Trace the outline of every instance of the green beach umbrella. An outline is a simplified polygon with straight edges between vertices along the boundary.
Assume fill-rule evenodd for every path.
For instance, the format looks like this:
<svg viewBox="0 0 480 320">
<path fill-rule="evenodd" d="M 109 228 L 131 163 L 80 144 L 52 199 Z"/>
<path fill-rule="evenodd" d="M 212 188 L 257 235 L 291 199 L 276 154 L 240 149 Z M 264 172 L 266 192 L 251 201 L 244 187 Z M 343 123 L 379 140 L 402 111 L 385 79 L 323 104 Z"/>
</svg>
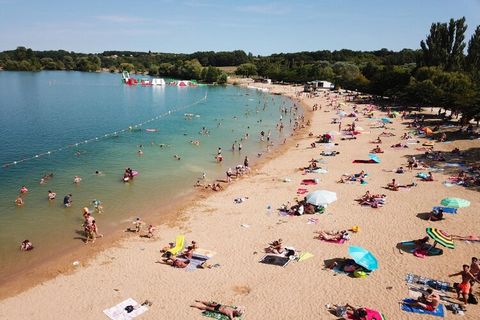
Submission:
<svg viewBox="0 0 480 320">
<path fill-rule="evenodd" d="M 455 247 L 452 237 L 445 232 L 436 228 L 426 228 L 426 231 L 427 235 L 431 237 L 435 242 L 440 244 L 445 247 L 450 249 L 454 249 Z"/>
<path fill-rule="evenodd" d="M 441 200 L 441 205 L 446 206 L 444 207 L 459 208 L 466 207 L 470 206 L 470 202 L 467 200 L 459 198 L 448 197 Z"/>
</svg>

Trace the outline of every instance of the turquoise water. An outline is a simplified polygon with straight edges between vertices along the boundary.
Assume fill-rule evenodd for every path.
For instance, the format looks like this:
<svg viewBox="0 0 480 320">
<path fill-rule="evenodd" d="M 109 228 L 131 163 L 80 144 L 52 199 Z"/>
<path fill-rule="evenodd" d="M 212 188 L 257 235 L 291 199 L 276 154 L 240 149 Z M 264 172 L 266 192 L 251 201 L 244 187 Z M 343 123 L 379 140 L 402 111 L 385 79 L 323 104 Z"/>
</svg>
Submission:
<svg viewBox="0 0 480 320">
<path fill-rule="evenodd" d="M 223 176 L 229 166 L 242 163 L 245 155 L 254 160 L 258 152 L 265 152 L 266 143 L 259 140 L 259 132 L 271 130 L 273 142 L 277 143 L 290 134 L 290 114 L 284 116 L 285 131 L 279 132 L 275 127 L 281 116 L 280 107 L 292 107 L 292 101 L 280 96 L 275 96 L 253 90 L 230 86 L 224 87 L 203 86 L 194 88 L 125 86 L 120 82 L 120 74 L 67 72 L 42 72 L 38 73 L 0 72 L 0 166 L 0 231 L 0 279 L 11 272 L 45 259 L 65 249 L 83 245 L 80 234 L 82 220 L 81 209 L 95 199 L 103 201 L 105 214 L 95 216 L 101 232 L 112 232 L 130 226 L 129 221 L 138 215 L 147 221 L 152 207 L 182 201 L 182 195 L 191 190 L 194 183 L 206 171 L 208 181 Z M 130 167 L 141 173 L 130 183 L 122 183 L 121 178 L 125 167 Z M 17 207 L 14 202 L 22 185 L 26 185 L 29 190 L 23 207 Z M 30 239 L 37 248 L 27 254 L 17 249 L 23 239 Z M 249 139 L 242 142 L 244 150 L 231 152 L 231 144 L 243 136 L 249 132 Z M 63 197 L 69 193 L 73 194 L 73 205 L 70 209 L 63 206 Z M 214 159 L 218 146 L 223 148 L 224 163 L 218 164 Z M 51 172 L 55 175 L 45 184 L 39 184 L 41 176 Z M 57 192 L 57 200 L 47 201 L 48 189 Z M 73 176 L 80 176 L 83 180 L 78 184 L 73 183 Z M 203 126 L 209 130 L 209 135 L 200 135 Z M 183 113 L 199 115 L 187 120 Z M 191 140 L 200 140 L 200 146 L 191 145 Z M 144 153 L 142 157 L 136 153 L 141 147 Z M 181 156 L 180 161 L 174 159 L 174 155 Z M 147 132 L 147 128 L 158 131 Z M 141 126 L 133 126 L 149 121 Z M 96 175 L 97 170 L 103 174 Z"/>
</svg>

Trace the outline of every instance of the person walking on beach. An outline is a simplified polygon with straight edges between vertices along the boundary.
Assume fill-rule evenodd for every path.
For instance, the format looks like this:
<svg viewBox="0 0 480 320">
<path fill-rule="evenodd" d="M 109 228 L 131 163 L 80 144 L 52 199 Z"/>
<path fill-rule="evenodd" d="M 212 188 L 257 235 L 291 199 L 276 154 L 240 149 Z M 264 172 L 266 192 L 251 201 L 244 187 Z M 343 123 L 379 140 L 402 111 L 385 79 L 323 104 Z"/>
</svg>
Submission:
<svg viewBox="0 0 480 320">
<path fill-rule="evenodd" d="M 461 295 L 462 296 L 462 300 L 466 306 L 468 303 L 468 294 L 470 293 L 471 285 L 475 281 L 480 283 L 480 281 L 471 273 L 469 265 L 464 264 L 463 266 L 463 270 L 457 273 L 449 275 L 449 277 L 458 276 L 462 276 L 462 282 L 455 288 L 457 293 L 457 297 L 459 300 Z"/>
<path fill-rule="evenodd" d="M 244 166 L 247 170 L 249 167 L 249 160 L 247 156 L 245 156 L 244 162 Z"/>
</svg>

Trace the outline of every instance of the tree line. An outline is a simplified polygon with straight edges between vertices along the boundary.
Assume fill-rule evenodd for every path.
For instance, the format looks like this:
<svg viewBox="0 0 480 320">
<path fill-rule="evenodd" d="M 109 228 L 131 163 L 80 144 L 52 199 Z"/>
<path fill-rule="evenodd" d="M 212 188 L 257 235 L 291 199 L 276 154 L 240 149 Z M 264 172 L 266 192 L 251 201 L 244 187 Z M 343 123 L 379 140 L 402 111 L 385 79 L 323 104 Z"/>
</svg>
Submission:
<svg viewBox="0 0 480 320">
<path fill-rule="evenodd" d="M 471 38 L 466 41 L 465 34 L 467 27 L 465 17 L 444 22 L 433 23 L 425 40 L 421 40 L 419 49 L 404 49 L 400 51 L 392 51 L 385 49 L 373 51 L 355 51 L 346 49 L 333 51 L 326 50 L 311 52 L 283 53 L 266 56 L 255 56 L 240 50 L 228 52 L 217 52 L 209 51 L 186 54 L 121 51 L 107 51 L 97 54 L 89 54 L 70 52 L 62 50 L 50 51 L 36 51 L 23 47 L 0 53 L 0 67 L 4 70 L 36 71 L 45 70 L 68 70 L 89 71 L 108 70 L 116 72 L 125 70 L 138 73 L 147 73 L 153 76 L 161 76 L 222 83 L 226 82 L 227 76 L 221 67 L 228 66 L 236 66 L 236 74 L 240 76 L 253 77 L 267 77 L 275 81 L 291 83 L 302 83 L 314 80 L 329 80 L 339 87 L 358 90 L 376 95 L 393 97 L 399 101 L 422 106 L 439 106 L 462 114 L 465 121 L 480 117 L 480 26 L 477 26 Z"/>
</svg>

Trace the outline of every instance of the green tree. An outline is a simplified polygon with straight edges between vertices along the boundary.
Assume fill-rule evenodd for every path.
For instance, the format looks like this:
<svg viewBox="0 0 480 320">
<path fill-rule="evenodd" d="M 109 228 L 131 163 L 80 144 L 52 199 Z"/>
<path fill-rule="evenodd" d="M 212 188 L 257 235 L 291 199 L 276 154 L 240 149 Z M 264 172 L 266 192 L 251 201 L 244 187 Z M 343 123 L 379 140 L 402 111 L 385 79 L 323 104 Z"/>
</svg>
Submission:
<svg viewBox="0 0 480 320">
<path fill-rule="evenodd" d="M 255 64 L 251 63 L 245 63 L 238 66 L 235 72 L 238 75 L 242 75 L 246 77 L 252 76 L 253 75 L 257 75 L 257 68 Z"/>
<path fill-rule="evenodd" d="M 444 68 L 448 71 L 458 70 L 461 68 L 464 56 L 463 51 L 465 47 L 464 39 L 467 26 L 465 23 L 465 16 L 457 20 L 450 19 L 449 23 L 440 23 L 438 22 L 431 25 L 430 32 L 425 41 L 422 40 L 420 44 L 423 52 L 423 64 L 429 66 L 440 66 Z"/>
<path fill-rule="evenodd" d="M 74 70 L 76 66 L 74 59 L 71 56 L 67 55 L 63 57 L 63 62 L 66 70 Z"/>
<path fill-rule="evenodd" d="M 480 24 L 476 29 L 474 33 L 469 41 L 468 45 L 466 61 L 466 68 L 472 75 L 474 79 L 478 82 L 480 82 Z"/>
<path fill-rule="evenodd" d="M 173 64 L 169 63 L 160 63 L 158 67 L 158 74 L 164 76 L 173 76 L 173 73 L 175 69 L 175 67 Z"/>
<path fill-rule="evenodd" d="M 135 68 L 133 64 L 129 63 L 121 63 L 119 67 L 121 71 L 125 71 L 132 72 L 132 71 L 136 69 Z"/>
<path fill-rule="evenodd" d="M 228 79 L 228 75 L 224 72 L 222 72 L 217 78 L 216 82 L 218 83 L 216 84 L 222 85 L 226 84 Z"/>
</svg>

